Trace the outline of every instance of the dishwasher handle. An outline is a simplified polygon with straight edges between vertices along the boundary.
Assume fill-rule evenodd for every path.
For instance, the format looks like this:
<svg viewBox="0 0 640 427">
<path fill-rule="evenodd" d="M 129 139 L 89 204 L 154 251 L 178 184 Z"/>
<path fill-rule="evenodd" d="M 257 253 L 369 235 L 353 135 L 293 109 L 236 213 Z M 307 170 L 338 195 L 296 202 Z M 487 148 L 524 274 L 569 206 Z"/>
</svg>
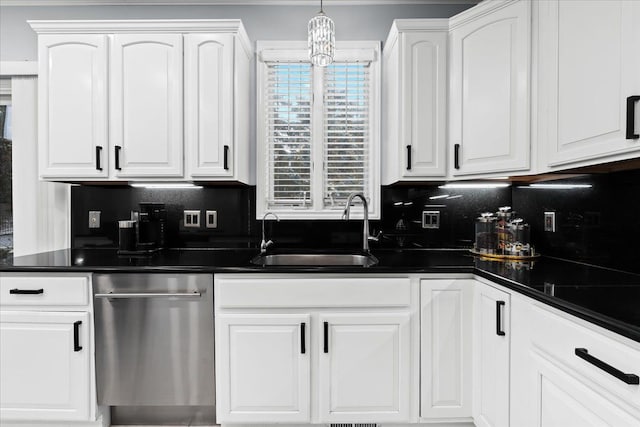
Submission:
<svg viewBox="0 0 640 427">
<path fill-rule="evenodd" d="M 94 294 L 95 298 L 122 299 L 150 298 L 197 298 L 201 297 L 201 293 L 196 291 L 195 292 L 185 293 L 158 293 L 138 292 L 116 293 L 100 293 Z"/>
</svg>

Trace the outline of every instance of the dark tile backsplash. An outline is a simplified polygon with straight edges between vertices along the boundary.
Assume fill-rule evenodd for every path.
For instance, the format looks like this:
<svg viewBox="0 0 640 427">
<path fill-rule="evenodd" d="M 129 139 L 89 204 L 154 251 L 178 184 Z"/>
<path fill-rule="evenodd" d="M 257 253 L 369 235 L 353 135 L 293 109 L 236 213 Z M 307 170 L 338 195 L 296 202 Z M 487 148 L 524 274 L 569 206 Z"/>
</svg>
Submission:
<svg viewBox="0 0 640 427">
<path fill-rule="evenodd" d="M 372 234 L 382 231 L 381 241 L 371 247 L 387 247 L 426 248 L 445 247 L 468 248 L 473 245 L 475 218 L 482 212 L 495 212 L 499 206 L 510 206 L 531 225 L 531 240 L 541 254 L 577 260 L 640 273 L 640 252 L 635 244 L 640 238 L 640 170 L 635 170 L 554 181 L 589 184 L 592 188 L 557 190 L 532 188 L 515 183 L 509 188 L 485 189 L 441 189 L 435 184 L 396 185 L 382 188 L 382 220 L 370 222 Z M 116 247 L 118 237 L 117 220 L 128 218 L 131 210 L 137 210 L 139 202 L 160 202 L 166 204 L 168 214 L 167 247 L 258 247 L 261 237 L 261 223 L 255 219 L 255 187 L 237 185 L 175 190 L 133 188 L 126 186 L 76 186 L 72 188 L 72 241 L 74 247 Z M 356 248 L 361 246 L 362 222 L 357 220 L 347 222 L 338 219 L 334 221 L 294 221 L 268 222 L 267 232 L 280 248 L 310 247 L 317 248 Z M 218 211 L 218 229 L 186 229 L 182 221 L 184 209 Z M 423 229 L 422 224 L 422 211 L 437 211 L 440 215 L 440 227 L 436 229 Z M 556 211 L 557 229 L 555 233 L 545 232 L 543 227 L 544 211 Z M 91 209 L 101 211 L 101 229 L 88 229 L 88 213 Z"/>
</svg>

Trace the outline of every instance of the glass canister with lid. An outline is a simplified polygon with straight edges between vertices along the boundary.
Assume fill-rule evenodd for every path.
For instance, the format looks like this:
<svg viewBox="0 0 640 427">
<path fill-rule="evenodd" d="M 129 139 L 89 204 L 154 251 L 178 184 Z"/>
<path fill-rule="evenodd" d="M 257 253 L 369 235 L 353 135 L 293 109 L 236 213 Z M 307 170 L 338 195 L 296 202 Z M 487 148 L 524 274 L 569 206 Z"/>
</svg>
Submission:
<svg viewBox="0 0 640 427">
<path fill-rule="evenodd" d="M 496 224 L 498 218 L 489 212 L 480 214 L 482 215 L 476 219 L 475 228 L 475 243 L 474 248 L 476 252 L 483 254 L 497 254 L 497 241 Z"/>
</svg>

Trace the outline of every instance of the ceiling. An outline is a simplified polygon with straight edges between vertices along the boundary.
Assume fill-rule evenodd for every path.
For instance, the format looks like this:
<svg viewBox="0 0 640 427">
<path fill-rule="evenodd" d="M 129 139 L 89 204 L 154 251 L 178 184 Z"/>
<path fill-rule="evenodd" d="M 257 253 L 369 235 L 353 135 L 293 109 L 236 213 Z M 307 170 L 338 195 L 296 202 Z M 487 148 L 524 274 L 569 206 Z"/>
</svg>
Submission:
<svg viewBox="0 0 640 427">
<path fill-rule="evenodd" d="M 277 5 L 300 6 L 317 6 L 321 0 L 0 0 L 0 6 L 70 6 L 113 5 L 147 5 L 151 6 L 158 5 L 235 5 L 239 6 L 254 5 Z M 426 4 L 477 4 L 481 0 L 323 0 L 324 4 L 328 6 L 379 5 L 388 5 L 411 4 L 421 5 Z"/>
</svg>

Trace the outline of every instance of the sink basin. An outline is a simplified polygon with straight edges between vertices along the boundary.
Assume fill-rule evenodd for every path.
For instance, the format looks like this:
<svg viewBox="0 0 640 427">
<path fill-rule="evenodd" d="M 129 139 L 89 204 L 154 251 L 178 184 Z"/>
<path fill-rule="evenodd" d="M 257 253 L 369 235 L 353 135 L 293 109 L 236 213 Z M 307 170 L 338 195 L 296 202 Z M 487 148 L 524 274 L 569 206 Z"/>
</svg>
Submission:
<svg viewBox="0 0 640 427">
<path fill-rule="evenodd" d="M 373 255 L 351 254 L 273 254 L 269 255 L 259 255 L 253 258 L 250 262 L 256 265 L 267 266 L 345 266 L 368 267 L 376 265 L 378 261 Z"/>
</svg>

